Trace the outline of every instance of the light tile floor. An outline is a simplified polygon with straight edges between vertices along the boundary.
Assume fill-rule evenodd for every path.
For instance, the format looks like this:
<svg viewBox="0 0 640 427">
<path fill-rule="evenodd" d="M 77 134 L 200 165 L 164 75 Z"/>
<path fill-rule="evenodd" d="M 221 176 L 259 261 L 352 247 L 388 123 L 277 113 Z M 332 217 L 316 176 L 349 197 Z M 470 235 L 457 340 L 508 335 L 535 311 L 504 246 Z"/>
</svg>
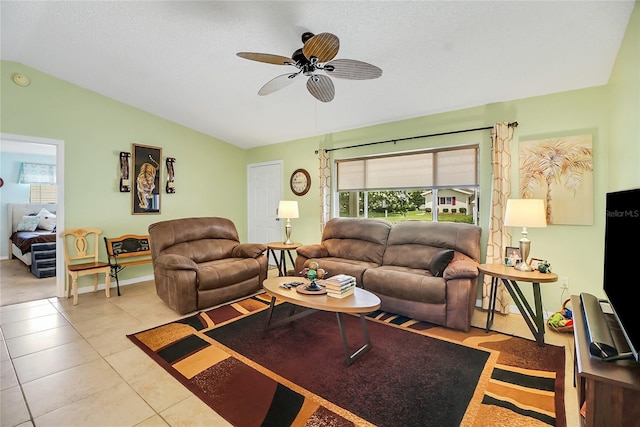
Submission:
<svg viewBox="0 0 640 427">
<path fill-rule="evenodd" d="M 229 426 L 226 422 L 129 341 L 126 335 L 180 318 L 156 296 L 153 282 L 144 282 L 122 287 L 122 296 L 106 299 L 103 292 L 80 294 L 78 306 L 73 306 L 72 299 L 53 298 L 0 307 L 0 328 L 2 332 L 0 346 L 1 384 L 0 401 L 0 425 L 5 427 L 28 426 Z M 572 335 L 549 332 L 546 336 L 547 343 L 566 346 L 566 370 L 565 399 L 568 427 L 579 426 L 576 391 L 573 385 L 573 350 Z M 493 330 L 533 339 L 521 316 L 513 314 L 506 316 L 496 315 Z M 472 322 L 475 326 L 484 327 L 487 313 L 476 309 Z"/>
</svg>

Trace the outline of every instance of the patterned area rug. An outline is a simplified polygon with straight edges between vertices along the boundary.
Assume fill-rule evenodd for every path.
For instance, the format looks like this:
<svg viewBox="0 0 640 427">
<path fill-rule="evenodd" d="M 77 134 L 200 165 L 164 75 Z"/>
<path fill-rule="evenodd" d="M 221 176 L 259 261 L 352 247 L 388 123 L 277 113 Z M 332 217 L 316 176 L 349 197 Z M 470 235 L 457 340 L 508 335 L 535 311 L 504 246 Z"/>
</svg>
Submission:
<svg viewBox="0 0 640 427">
<path fill-rule="evenodd" d="M 335 313 L 318 312 L 281 327 L 264 330 L 269 297 L 263 294 L 128 336 L 139 347 L 220 415 L 236 426 L 459 426 L 523 426 L 566 425 L 564 410 L 564 348 L 550 345 L 540 348 L 532 341 L 477 329 L 464 333 L 380 311 L 369 314 L 367 323 L 373 349 L 347 368 Z M 347 338 L 353 352 L 364 342 L 358 316 L 342 315 Z M 284 317 L 292 309 L 288 303 L 277 305 L 274 317 Z"/>
</svg>

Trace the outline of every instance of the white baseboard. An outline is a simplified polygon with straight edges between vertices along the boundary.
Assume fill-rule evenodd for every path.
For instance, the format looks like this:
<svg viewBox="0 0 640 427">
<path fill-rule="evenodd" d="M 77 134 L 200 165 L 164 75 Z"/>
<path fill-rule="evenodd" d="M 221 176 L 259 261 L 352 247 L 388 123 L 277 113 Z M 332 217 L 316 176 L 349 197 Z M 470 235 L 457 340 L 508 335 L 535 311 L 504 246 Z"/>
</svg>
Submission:
<svg viewBox="0 0 640 427">
<path fill-rule="evenodd" d="M 130 285 L 142 282 L 150 281 L 154 280 L 153 274 L 148 276 L 143 276 L 119 281 L 120 288 Z M 93 292 L 93 286 L 83 286 L 78 288 L 78 294 L 88 293 Z M 112 278 L 110 282 L 110 288 L 112 292 L 116 287 L 116 280 Z M 98 283 L 98 290 L 104 291 L 105 287 L 105 283 Z"/>
<path fill-rule="evenodd" d="M 515 305 L 510 305 L 509 308 L 509 312 L 510 314 L 514 314 L 521 315 L 521 313 Z M 544 311 L 542 316 L 546 319 L 550 317 L 553 313 L 547 312 L 549 311 Z M 476 307 L 481 308 L 482 308 L 482 300 L 478 299 L 477 301 L 476 299 Z"/>
</svg>

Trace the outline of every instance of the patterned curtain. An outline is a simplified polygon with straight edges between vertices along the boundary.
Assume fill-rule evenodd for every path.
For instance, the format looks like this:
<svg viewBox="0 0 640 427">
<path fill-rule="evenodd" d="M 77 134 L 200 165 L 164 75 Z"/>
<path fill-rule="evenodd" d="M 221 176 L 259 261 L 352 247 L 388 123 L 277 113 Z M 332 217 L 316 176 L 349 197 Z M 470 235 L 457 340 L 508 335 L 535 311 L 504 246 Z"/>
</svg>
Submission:
<svg viewBox="0 0 640 427">
<path fill-rule="evenodd" d="M 506 202 L 510 195 L 511 182 L 510 178 L 511 158 L 510 146 L 513 138 L 513 128 L 504 122 L 495 124 L 491 134 L 492 144 L 492 167 L 493 171 L 491 197 L 490 226 L 486 254 L 486 263 L 504 263 L 504 248 L 511 243 L 511 235 L 507 227 L 503 226 Z M 509 312 L 510 297 L 503 284 L 499 282 L 496 301 L 496 311 L 505 314 Z M 483 283 L 482 308 L 488 309 L 491 283 L 491 277 L 485 275 Z"/>
<path fill-rule="evenodd" d="M 330 213 L 331 199 L 331 176 L 330 157 L 328 152 L 324 149 L 318 149 L 319 167 L 320 197 L 320 230 L 323 231 L 325 225 L 330 218 L 331 212 Z"/>
</svg>

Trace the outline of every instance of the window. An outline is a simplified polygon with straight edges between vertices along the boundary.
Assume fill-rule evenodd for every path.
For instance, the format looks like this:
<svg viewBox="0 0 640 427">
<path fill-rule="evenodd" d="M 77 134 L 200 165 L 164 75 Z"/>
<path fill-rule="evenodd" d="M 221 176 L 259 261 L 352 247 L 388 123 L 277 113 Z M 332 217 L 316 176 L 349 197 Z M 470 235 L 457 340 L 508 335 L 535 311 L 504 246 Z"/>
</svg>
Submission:
<svg viewBox="0 0 640 427">
<path fill-rule="evenodd" d="M 456 203 L 456 197 L 454 196 L 452 197 L 439 197 L 438 202 L 439 205 L 455 205 Z"/>
<path fill-rule="evenodd" d="M 478 158 L 478 145 L 400 154 L 394 154 L 336 161 L 337 193 L 337 214 L 342 217 L 382 217 L 394 222 L 411 219 L 477 223 L 479 179 Z"/>
<path fill-rule="evenodd" d="M 30 203 L 57 203 L 57 185 L 42 184 L 44 185 L 36 184 L 30 184 Z"/>
</svg>

